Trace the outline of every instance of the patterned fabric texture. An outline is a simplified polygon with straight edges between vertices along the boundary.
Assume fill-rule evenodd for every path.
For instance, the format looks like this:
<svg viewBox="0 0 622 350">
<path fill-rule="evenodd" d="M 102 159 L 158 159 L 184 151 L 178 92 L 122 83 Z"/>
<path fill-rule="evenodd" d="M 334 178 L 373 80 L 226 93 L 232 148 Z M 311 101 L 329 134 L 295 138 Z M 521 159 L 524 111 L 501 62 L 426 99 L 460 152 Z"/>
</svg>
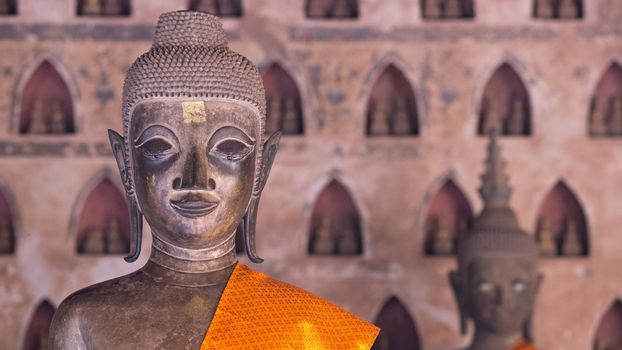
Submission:
<svg viewBox="0 0 622 350">
<path fill-rule="evenodd" d="M 283 350 L 287 349 L 298 350 L 366 350 L 370 349 L 379 331 L 377 327 L 310 293 L 286 283 L 273 279 L 262 273 L 251 270 L 243 264 L 238 263 L 233 272 L 220 300 L 214 317 L 201 346 L 200 350 L 260 349 Z"/>
</svg>

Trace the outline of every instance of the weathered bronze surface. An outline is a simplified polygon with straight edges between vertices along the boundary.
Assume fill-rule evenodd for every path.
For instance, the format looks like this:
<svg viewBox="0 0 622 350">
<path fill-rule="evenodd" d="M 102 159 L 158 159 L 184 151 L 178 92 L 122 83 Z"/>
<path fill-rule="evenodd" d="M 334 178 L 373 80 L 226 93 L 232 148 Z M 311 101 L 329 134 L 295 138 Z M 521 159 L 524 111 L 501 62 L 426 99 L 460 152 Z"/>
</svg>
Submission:
<svg viewBox="0 0 622 350">
<path fill-rule="evenodd" d="M 235 240 L 236 227 L 242 222 L 248 256 L 254 261 L 262 261 L 254 254 L 254 226 L 259 197 L 267 179 L 280 137 L 279 132 L 266 140 L 264 135 L 265 105 L 260 76 L 252 62 L 227 49 L 222 28 L 215 17 L 197 12 L 177 12 L 162 15 L 157 27 L 153 48 L 137 60 L 128 72 L 124 89 L 124 136 L 109 131 L 112 147 L 130 203 L 132 250 L 126 260 L 133 261 L 139 256 L 143 215 L 149 224 L 153 238 L 152 252 L 147 264 L 132 274 L 91 286 L 69 296 L 60 306 L 51 326 L 50 347 L 55 349 L 198 349 L 209 326 L 226 283 L 236 263 Z"/>
<path fill-rule="evenodd" d="M 503 171 L 504 166 L 496 140 L 496 131 L 492 130 L 488 156 L 480 190 L 484 203 L 484 208 L 475 221 L 473 230 L 459 238 L 457 250 L 458 262 L 458 270 L 450 272 L 450 281 L 458 303 L 459 308 L 462 333 L 466 333 L 468 320 L 472 320 L 475 327 L 474 336 L 467 350 L 499 350 L 519 348 L 532 341 L 531 322 L 534 301 L 542 278 L 537 271 L 538 250 L 534 240 L 518 226 L 516 216 L 508 204 L 511 191 L 507 177 Z"/>
</svg>

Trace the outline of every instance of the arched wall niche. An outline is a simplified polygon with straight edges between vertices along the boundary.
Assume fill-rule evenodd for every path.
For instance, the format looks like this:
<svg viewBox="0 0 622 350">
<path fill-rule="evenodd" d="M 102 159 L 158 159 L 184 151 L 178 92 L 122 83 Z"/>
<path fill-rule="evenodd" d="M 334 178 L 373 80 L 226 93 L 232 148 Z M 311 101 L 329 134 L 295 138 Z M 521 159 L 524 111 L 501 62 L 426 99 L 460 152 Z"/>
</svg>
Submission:
<svg viewBox="0 0 622 350">
<path fill-rule="evenodd" d="M 333 179 L 325 186 L 316 198 L 311 217 L 308 246 L 308 253 L 312 255 L 327 255 L 338 256 L 361 255 L 363 251 L 362 226 L 359 212 L 352 197 L 347 189 L 337 180 Z"/>
<path fill-rule="evenodd" d="M 590 251 L 588 224 L 584 211 L 579 200 L 573 192 L 564 181 L 559 180 L 543 200 L 538 213 L 535 230 L 535 237 L 542 256 L 588 256 Z"/>
<path fill-rule="evenodd" d="M 359 14 L 359 7 L 358 0 L 305 0 L 305 13 L 307 18 L 314 19 L 331 19 L 335 20 L 352 19 L 358 18 Z"/>
<path fill-rule="evenodd" d="M 205 12 L 221 17 L 241 17 L 243 14 L 243 9 L 242 0 L 190 0 L 188 8 L 193 11 L 198 11 Z"/>
<path fill-rule="evenodd" d="M 397 297 L 391 296 L 385 303 L 373 323 L 381 329 L 380 333 L 375 342 L 371 350 L 417 350 L 421 349 L 419 336 L 413 319 L 407 309 Z"/>
<path fill-rule="evenodd" d="M 474 0 L 420 0 L 421 11 L 423 19 L 434 20 L 465 19 L 471 19 L 475 17 Z"/>
<path fill-rule="evenodd" d="M 70 74 L 54 55 L 44 54 L 38 56 L 26 65 L 15 85 L 12 106 L 12 113 L 10 127 L 11 132 L 22 134 L 61 134 L 74 133 L 80 130 L 81 125 L 78 119 L 79 92 Z M 38 122 L 31 125 L 31 118 Z M 47 101 L 47 106 L 42 104 Z"/>
<path fill-rule="evenodd" d="M 473 212 L 468 200 L 463 192 L 457 184 L 450 178 L 445 180 L 443 184 L 436 192 L 432 198 L 428 207 L 424 225 L 425 239 L 424 254 L 432 256 L 437 256 L 450 255 L 455 253 L 455 247 L 457 239 L 460 235 L 464 234 L 472 227 L 473 219 Z"/>
<path fill-rule="evenodd" d="M 11 15 L 16 15 L 17 13 L 17 0 L 0 0 L 0 16 Z"/>
<path fill-rule="evenodd" d="M 481 99 L 478 114 L 477 134 L 482 135 L 487 135 L 490 130 L 494 129 L 498 131 L 500 135 L 530 135 L 532 131 L 532 120 L 530 98 L 526 87 L 519 75 L 509 63 L 504 62 L 496 69 L 485 85 Z"/>
<path fill-rule="evenodd" d="M 591 99 L 588 120 L 588 132 L 591 137 L 622 136 L 622 67 L 616 62 L 612 62 L 601 76 L 595 88 Z"/>
<path fill-rule="evenodd" d="M 579 19 L 583 18 L 583 0 L 534 0 L 532 7 L 532 14 L 534 18 L 545 19 L 559 19 L 566 20 Z"/>
<path fill-rule="evenodd" d="M 88 183 L 81 192 L 74 208 L 74 213 L 71 226 L 75 236 L 77 253 L 90 255 L 109 254 L 128 254 L 130 241 L 129 236 L 130 225 L 127 202 L 123 193 L 111 179 L 111 172 L 106 170 Z"/>
<path fill-rule="evenodd" d="M 601 319 L 595 333 L 593 346 L 592 350 L 609 350 L 622 349 L 622 304 L 619 299 L 616 299 L 609 307 Z"/>
<path fill-rule="evenodd" d="M 410 136 L 419 134 L 419 120 L 417 108 L 416 97 L 411 85 L 402 71 L 393 64 L 388 64 L 375 80 L 372 86 L 369 96 L 366 113 L 367 118 L 366 127 L 366 134 L 369 136 Z"/>
<path fill-rule="evenodd" d="M 126 16 L 130 16 L 131 12 L 131 4 L 130 0 L 77 0 L 77 15 L 82 16 L 108 16 L 113 17 Z"/>
<path fill-rule="evenodd" d="M 266 129 L 266 133 L 270 134 L 278 131 L 282 131 L 284 135 L 300 135 L 304 134 L 305 129 L 301 94 L 297 84 L 290 74 L 277 62 L 273 62 L 263 69 L 262 77 L 265 90 L 267 111 Z"/>
<path fill-rule="evenodd" d="M 48 300 L 43 300 L 35 309 L 29 321 L 27 330 L 26 331 L 22 349 L 25 350 L 43 350 L 48 348 L 49 329 L 56 309 Z"/>
</svg>

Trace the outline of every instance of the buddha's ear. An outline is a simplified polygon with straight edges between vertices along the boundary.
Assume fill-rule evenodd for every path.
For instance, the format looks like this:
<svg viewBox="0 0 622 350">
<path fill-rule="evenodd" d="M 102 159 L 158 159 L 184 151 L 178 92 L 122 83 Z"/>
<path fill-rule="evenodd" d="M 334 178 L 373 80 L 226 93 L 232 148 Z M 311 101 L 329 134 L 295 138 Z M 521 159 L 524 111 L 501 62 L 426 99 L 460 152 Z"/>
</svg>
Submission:
<svg viewBox="0 0 622 350">
<path fill-rule="evenodd" d="M 280 131 L 277 131 L 269 137 L 267 141 L 264 144 L 262 156 L 262 160 L 258 174 L 259 178 L 255 190 L 255 195 L 258 196 L 262 191 L 266 183 L 272 166 L 277 152 L 281 136 L 282 135 Z"/>
<path fill-rule="evenodd" d="M 113 130 L 109 129 L 108 132 L 109 139 L 114 157 L 115 157 L 116 161 L 121 177 L 123 184 L 127 193 L 131 187 L 129 178 L 129 174 L 128 170 L 126 166 L 126 158 L 124 142 L 124 138 L 119 134 Z"/>
<path fill-rule="evenodd" d="M 462 335 L 466 334 L 467 330 L 467 318 L 462 299 L 463 293 L 461 287 L 459 271 L 449 271 L 448 278 L 457 303 L 459 315 L 460 323 L 460 331 Z"/>
</svg>

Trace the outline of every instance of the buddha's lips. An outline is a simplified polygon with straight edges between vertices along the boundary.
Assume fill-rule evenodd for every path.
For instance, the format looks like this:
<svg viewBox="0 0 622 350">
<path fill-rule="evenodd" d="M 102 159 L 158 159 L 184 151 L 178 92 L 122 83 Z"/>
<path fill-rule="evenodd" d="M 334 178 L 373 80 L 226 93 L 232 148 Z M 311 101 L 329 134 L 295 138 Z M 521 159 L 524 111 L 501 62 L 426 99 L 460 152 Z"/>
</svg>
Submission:
<svg viewBox="0 0 622 350">
<path fill-rule="evenodd" d="M 206 215 L 212 212 L 218 205 L 218 201 L 209 200 L 200 196 L 194 195 L 187 195 L 177 200 L 173 199 L 170 200 L 170 206 L 174 209 L 180 214 L 186 217 L 194 218 Z"/>
</svg>

